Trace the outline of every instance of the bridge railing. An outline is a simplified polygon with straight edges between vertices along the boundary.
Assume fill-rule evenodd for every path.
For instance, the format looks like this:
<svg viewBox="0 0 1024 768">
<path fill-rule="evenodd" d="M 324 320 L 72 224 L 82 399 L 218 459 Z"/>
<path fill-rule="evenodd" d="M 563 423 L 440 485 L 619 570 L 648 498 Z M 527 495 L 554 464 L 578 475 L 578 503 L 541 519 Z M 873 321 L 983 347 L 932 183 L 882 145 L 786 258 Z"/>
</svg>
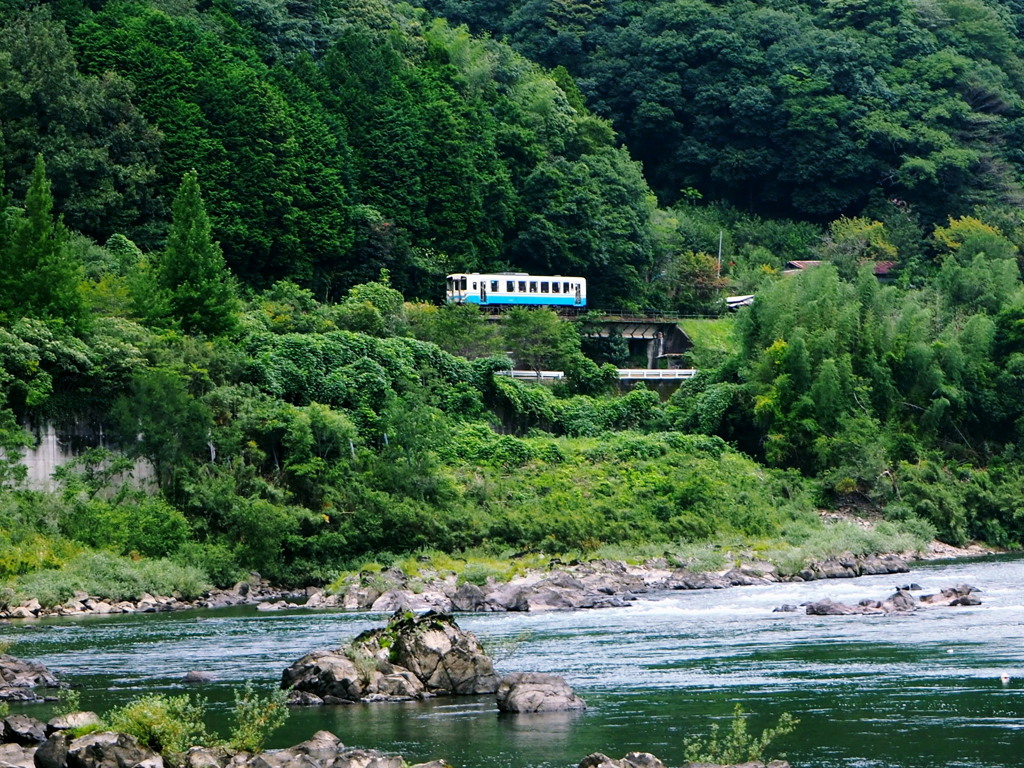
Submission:
<svg viewBox="0 0 1024 768">
<path fill-rule="evenodd" d="M 722 316 L 722 313 L 686 313 L 662 311 L 648 311 L 640 312 L 629 310 L 611 310 L 590 311 L 580 316 L 580 321 L 587 322 L 617 321 L 624 322 L 675 322 L 687 319 L 716 319 Z"/>
<path fill-rule="evenodd" d="M 678 380 L 691 378 L 697 375 L 698 369 L 687 368 L 689 369 L 618 369 L 619 380 Z M 502 370 L 497 374 L 508 376 L 518 380 L 537 381 L 554 381 L 563 379 L 566 375 L 561 371 Z"/>
</svg>

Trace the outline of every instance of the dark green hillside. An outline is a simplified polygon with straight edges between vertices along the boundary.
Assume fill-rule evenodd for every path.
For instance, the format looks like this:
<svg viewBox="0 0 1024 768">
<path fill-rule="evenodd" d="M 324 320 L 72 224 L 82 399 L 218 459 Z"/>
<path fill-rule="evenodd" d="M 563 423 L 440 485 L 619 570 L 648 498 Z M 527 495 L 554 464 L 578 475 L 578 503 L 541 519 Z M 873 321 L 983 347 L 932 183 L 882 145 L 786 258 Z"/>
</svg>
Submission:
<svg viewBox="0 0 1024 768">
<path fill-rule="evenodd" d="M 158 1 L 8 3 L 0 31 L 0 581 L 58 602 L 78 588 L 119 595 L 138 590 L 195 592 L 253 569 L 283 584 L 326 583 L 369 558 L 389 562 L 435 550 L 501 559 L 516 551 L 588 555 L 654 554 L 689 561 L 715 548 L 717 566 L 739 551 L 768 553 L 786 569 L 831 553 L 916 547 L 932 535 L 1018 547 L 1023 540 L 1024 218 L 1017 207 L 1020 74 L 1013 13 L 975 0 L 928 5 L 652 4 L 457 9 L 475 25 L 493 24 L 550 71 L 493 37 L 481 37 L 419 9 L 374 2 Z M 616 368 L 631 362 L 623 338 L 585 339 L 586 326 L 543 311 L 515 310 L 497 324 L 470 307 L 438 306 L 445 272 L 457 268 L 584 274 L 597 309 L 668 310 L 705 319 L 688 323 L 696 346 L 677 362 L 701 369 L 667 401 L 642 386 L 620 393 Z M 17 455 L 35 439 L 22 427 L 51 424 L 66 432 L 102 434 L 106 446 L 61 469 L 54 492 L 28 489 Z M 822 524 L 817 509 L 855 507 L 878 520 L 876 533 Z M 566 372 L 550 389 L 505 377 L 510 355 L 520 368 Z M 725 295 L 754 294 L 753 304 L 721 322 Z M 152 482 L 144 489 L 123 474 L 149 468 Z M 633 153 L 670 207 L 659 205 Z"/>
<path fill-rule="evenodd" d="M 687 188 L 763 215 L 785 215 L 826 220 L 896 197 L 933 220 L 965 213 L 979 203 L 1020 205 L 1023 159 L 1020 155 L 1024 60 L 1018 6 L 993 0 L 943 0 L 923 4 L 912 0 L 803 2 L 798 0 L 705 2 L 701 0 L 634 2 L 615 0 L 591 3 L 510 0 L 497 12 L 492 4 L 430 0 L 426 7 L 452 20 L 510 41 L 521 53 L 550 67 L 564 66 L 575 76 L 591 108 L 613 122 L 663 202 L 674 202 Z"/>
<path fill-rule="evenodd" d="M 58 3 L 11 15 L 2 32 L 0 107 L 6 176 L 15 194 L 23 191 L 36 154 L 42 152 L 51 171 L 57 205 L 70 227 L 100 242 L 119 232 L 146 249 L 162 246 L 170 199 L 185 171 L 196 170 L 209 206 L 214 233 L 232 270 L 244 283 L 262 288 L 286 277 L 330 298 L 388 268 L 397 286 L 410 295 L 435 298 L 445 271 L 515 265 L 518 269 L 588 274 L 595 299 L 617 304 L 641 292 L 653 260 L 646 185 L 625 151 L 615 146 L 611 130 L 545 72 L 496 42 L 477 39 L 412 9 L 383 4 L 326 3 L 300 8 L 282 3 L 223 2 L 204 8 L 124 0 L 94 6 Z"/>
</svg>

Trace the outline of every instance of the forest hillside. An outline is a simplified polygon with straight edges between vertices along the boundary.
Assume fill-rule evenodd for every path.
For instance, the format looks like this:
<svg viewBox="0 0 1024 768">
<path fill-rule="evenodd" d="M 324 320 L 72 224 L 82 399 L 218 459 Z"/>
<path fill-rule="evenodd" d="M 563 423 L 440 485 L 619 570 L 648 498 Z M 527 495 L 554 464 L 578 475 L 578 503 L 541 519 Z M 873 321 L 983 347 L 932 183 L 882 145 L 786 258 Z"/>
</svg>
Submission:
<svg viewBox="0 0 1024 768">
<path fill-rule="evenodd" d="M 981 0 L 875 3 L 464 3 L 424 8 L 366 0 L 118 0 L 0 1 L 0 441 L 0 577 L 12 592 L 63 601 L 75 591 L 194 591 L 256 569 L 280 584 L 328 583 L 343 570 L 429 552 L 502 560 L 526 551 L 702 560 L 708 551 L 759 553 L 794 571 L 809 557 L 920 546 L 931 537 L 1017 548 L 1024 539 L 1022 435 L 1024 364 L 1020 127 L 1021 49 L 1015 8 Z M 445 273 L 486 269 L 586 276 L 591 309 L 680 312 L 694 345 L 684 362 L 701 371 L 666 399 L 642 387 L 619 391 L 613 369 L 633 364 L 625 340 L 589 337 L 586 323 L 522 309 L 493 324 L 472 307 L 441 305 Z M 47 423 L 64 433 L 103 432 L 107 442 L 62 468 L 52 492 L 27 487 L 19 456 Z M 563 369 L 567 378 L 551 389 L 501 375 L 511 365 Z M 876 533 L 821 523 L 820 509 L 852 508 L 876 520 Z M 728 314 L 723 298 L 753 293 L 752 306 Z"/>
</svg>

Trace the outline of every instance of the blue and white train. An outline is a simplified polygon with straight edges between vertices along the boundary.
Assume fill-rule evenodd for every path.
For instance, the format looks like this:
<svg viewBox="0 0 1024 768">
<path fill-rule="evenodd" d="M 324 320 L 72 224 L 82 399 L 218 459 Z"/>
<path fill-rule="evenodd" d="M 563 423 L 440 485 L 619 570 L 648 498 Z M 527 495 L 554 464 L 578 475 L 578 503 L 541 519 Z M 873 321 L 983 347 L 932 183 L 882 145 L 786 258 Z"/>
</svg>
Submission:
<svg viewBox="0 0 1024 768">
<path fill-rule="evenodd" d="M 490 308 L 509 306 L 542 306 L 556 308 L 581 309 L 586 306 L 586 279 L 581 277 L 532 275 L 523 273 L 501 273 L 491 274 L 469 273 L 456 273 L 447 276 L 446 299 L 448 303 L 475 304 Z"/>
</svg>

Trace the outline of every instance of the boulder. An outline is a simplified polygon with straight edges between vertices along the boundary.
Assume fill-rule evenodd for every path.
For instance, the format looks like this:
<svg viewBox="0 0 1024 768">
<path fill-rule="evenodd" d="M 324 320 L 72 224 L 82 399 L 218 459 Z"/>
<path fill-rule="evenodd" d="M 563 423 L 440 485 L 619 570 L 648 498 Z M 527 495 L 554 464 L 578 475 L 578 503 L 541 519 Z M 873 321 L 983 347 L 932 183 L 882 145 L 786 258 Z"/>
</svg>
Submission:
<svg viewBox="0 0 1024 768">
<path fill-rule="evenodd" d="M 981 604 L 981 600 L 975 594 L 981 591 L 972 585 L 962 584 L 944 589 L 939 594 L 925 595 L 920 598 L 921 603 L 932 605 L 961 606 L 972 606 Z"/>
<path fill-rule="evenodd" d="M 287 749 L 264 752 L 255 757 L 247 763 L 252 768 L 292 768 L 296 766 L 332 766 L 345 749 L 344 745 L 337 736 L 327 731 L 319 731 L 306 741 Z"/>
<path fill-rule="evenodd" d="M 215 678 L 213 674 L 209 672 L 197 670 L 191 670 L 184 675 L 181 682 L 193 684 L 212 682 Z"/>
<path fill-rule="evenodd" d="M 399 611 L 409 611 L 418 612 L 435 611 L 441 613 L 450 613 L 453 609 L 453 601 L 439 591 L 431 591 L 416 593 L 407 589 L 389 590 L 378 597 L 370 607 L 371 611 L 385 613 L 393 613 Z"/>
<path fill-rule="evenodd" d="M 882 605 L 886 612 L 910 612 L 915 611 L 918 607 L 918 602 L 909 592 L 900 589 Z"/>
<path fill-rule="evenodd" d="M 262 612 L 284 610 L 293 607 L 291 604 L 283 600 L 278 600 L 273 602 L 267 601 L 258 603 L 256 606 L 256 610 Z"/>
<path fill-rule="evenodd" d="M 13 743 L 25 746 L 37 746 L 45 742 L 48 736 L 46 724 L 39 720 L 22 714 L 15 714 L 7 717 L 0 721 L 0 731 L 2 731 L 2 741 L 6 743 Z"/>
<path fill-rule="evenodd" d="M 132 737 L 126 734 L 111 732 L 98 732 L 77 738 L 68 744 L 66 763 L 67 768 L 163 768 L 163 758 L 156 753 L 142 746 Z"/>
<path fill-rule="evenodd" d="M 503 678 L 497 690 L 497 706 L 500 711 L 517 713 L 565 711 L 586 709 L 586 704 L 560 676 L 535 673 L 517 673 Z"/>
<path fill-rule="evenodd" d="M 89 711 L 80 711 L 57 716 L 51 719 L 47 724 L 50 731 L 61 731 L 101 725 L 101 720 L 97 713 Z"/>
<path fill-rule="evenodd" d="M 184 757 L 183 764 L 184 768 L 226 768 L 232 761 L 232 754 L 222 747 L 197 747 L 189 748 Z"/>
<path fill-rule="evenodd" d="M 51 672 L 41 664 L 21 660 L 7 654 L 0 654 L 0 700 L 29 702 L 42 700 L 33 690 L 38 687 L 53 688 L 59 688 L 60 684 Z"/>
<path fill-rule="evenodd" d="M 362 701 L 399 701 L 439 694 L 471 694 L 494 693 L 499 681 L 492 664 L 473 635 L 460 629 L 450 615 L 430 612 L 418 617 L 410 613 L 396 613 L 385 628 L 367 631 L 358 636 L 348 650 L 316 651 L 307 655 L 283 671 L 281 687 L 292 690 L 291 703 L 298 705 Z"/>
<path fill-rule="evenodd" d="M 472 583 L 466 582 L 460 585 L 452 597 L 452 602 L 453 610 L 465 612 L 474 612 L 484 610 L 485 602 L 485 593 L 480 587 Z"/>
<path fill-rule="evenodd" d="M 351 749 L 339 754 L 329 768 L 405 768 L 405 763 L 402 757 L 397 755 L 389 755 L 373 750 Z"/>
<path fill-rule="evenodd" d="M 34 755 L 37 749 L 37 745 L 26 746 L 16 743 L 5 743 L 0 745 L 0 768 L 35 768 Z"/>
<path fill-rule="evenodd" d="M 652 754 L 644 752 L 630 752 L 618 761 L 600 753 L 593 753 L 582 760 L 579 764 L 579 768 L 665 768 L 664 763 Z"/>
<path fill-rule="evenodd" d="M 70 740 L 67 734 L 62 731 L 52 734 L 48 740 L 35 751 L 34 758 L 35 768 L 66 768 L 68 751 Z"/>
<path fill-rule="evenodd" d="M 522 584 L 505 583 L 496 586 L 487 592 L 485 602 L 482 610 L 489 612 L 518 612 L 527 611 L 529 607 Z"/>
<path fill-rule="evenodd" d="M 411 671 L 431 693 L 476 694 L 494 693 L 497 689 L 500 677 L 494 672 L 492 661 L 484 652 L 475 635 L 459 628 L 451 615 L 429 612 L 419 617 L 408 614 L 396 614 L 385 629 L 362 640 L 370 651 L 384 639 L 391 639 L 389 656 L 394 663 Z M 358 647 L 365 633 L 355 640 Z"/>
<path fill-rule="evenodd" d="M 835 602 L 828 598 L 823 599 L 806 605 L 806 611 L 807 615 L 829 616 L 836 615 L 848 615 L 858 613 L 857 609 L 845 604 Z"/>
<path fill-rule="evenodd" d="M 319 706 L 325 703 L 321 697 L 307 691 L 293 691 L 289 691 L 288 705 L 293 706 Z"/>
<path fill-rule="evenodd" d="M 361 669 L 340 650 L 333 651 L 319 650 L 306 655 L 282 672 L 281 688 L 297 692 L 312 694 L 322 699 L 328 696 L 343 700 L 356 701 L 373 692 L 369 688 L 372 674 L 376 671 L 376 662 L 371 659 Z"/>
</svg>

